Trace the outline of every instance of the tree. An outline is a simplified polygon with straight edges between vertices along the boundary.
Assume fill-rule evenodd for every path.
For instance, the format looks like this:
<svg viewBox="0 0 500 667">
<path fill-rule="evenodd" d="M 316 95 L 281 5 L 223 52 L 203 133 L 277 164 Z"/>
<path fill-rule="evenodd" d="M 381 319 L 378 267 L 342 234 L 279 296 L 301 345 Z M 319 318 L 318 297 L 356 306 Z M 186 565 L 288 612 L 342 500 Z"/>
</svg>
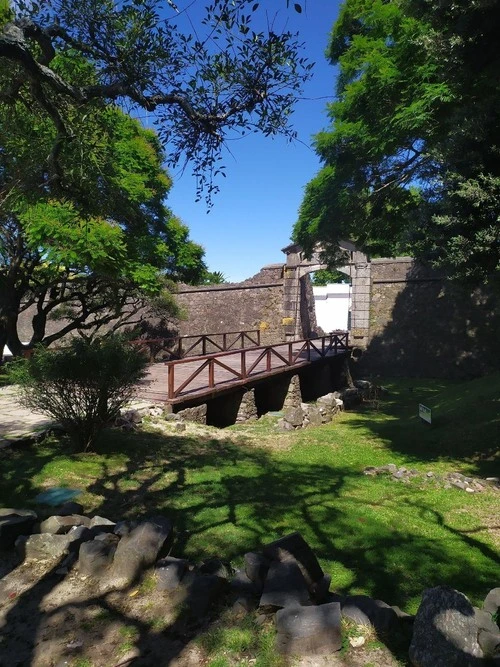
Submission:
<svg viewBox="0 0 500 667">
<path fill-rule="evenodd" d="M 329 284 L 333 284 L 347 282 L 348 278 L 347 276 L 339 271 L 325 269 L 321 269 L 314 272 L 312 276 L 312 284 L 315 286 L 325 286 Z"/>
<path fill-rule="evenodd" d="M 46 167 L 45 157 L 52 149 L 56 131 L 34 98 L 24 97 L 0 109 L 0 352 L 6 344 L 16 356 L 40 343 L 48 346 L 70 332 L 92 335 L 104 329 L 113 330 L 126 324 L 133 325 L 149 315 L 172 316 L 179 313 L 171 294 L 172 280 L 198 282 L 206 271 L 203 248 L 189 240 L 188 229 L 163 204 L 172 182 L 162 167 L 164 157 L 157 136 L 118 109 L 98 103 L 81 108 L 68 103 L 65 112 L 73 127 L 73 141 L 61 145 L 57 160 L 64 173 L 64 184 L 52 179 Z M 54 60 L 53 66 L 73 78 L 93 76 L 82 58 L 65 56 Z M 32 314 L 33 336 L 23 345 L 18 328 L 19 315 L 29 309 Z M 49 321 L 53 331 L 46 332 Z"/>
<path fill-rule="evenodd" d="M 436 4 L 427 0 L 345 0 L 331 34 L 328 56 L 339 67 L 336 101 L 328 107 L 332 127 L 316 135 L 315 144 L 324 166 L 307 187 L 293 236 L 310 252 L 315 244 L 321 244 L 326 258 L 336 261 L 338 239 L 347 238 L 372 255 L 410 253 L 447 270 L 452 277 L 479 282 L 500 273 L 500 156 L 499 78 L 500 54 L 497 45 L 500 5 L 486 0 L 466 4 L 445 0 Z"/>
<path fill-rule="evenodd" d="M 295 35 L 285 31 L 279 34 L 272 20 L 264 30 L 253 29 L 261 10 L 255 0 L 212 0 L 200 24 L 189 26 L 190 2 L 178 7 L 170 0 L 44 0 L 43 4 L 32 0 L 18 0 L 12 4 L 10 21 L 5 21 L 0 36 L 0 64 L 3 74 L 0 84 L 0 98 L 5 104 L 20 99 L 28 92 L 34 96 L 56 129 L 48 164 L 52 177 L 63 182 L 65 174 L 58 160 L 62 147 L 72 140 L 72 123 L 66 112 L 68 104 L 86 106 L 98 100 L 122 104 L 151 113 L 158 126 L 161 140 L 169 146 L 169 161 L 176 164 L 183 155 L 192 161 L 200 192 L 205 186 L 208 198 L 216 187 L 212 179 L 222 172 L 221 151 L 227 134 L 235 131 L 243 134 L 256 131 L 269 135 L 281 133 L 289 137 L 295 136 L 289 122 L 293 104 L 312 66 L 298 55 L 300 47 Z M 93 80 L 76 80 L 57 67 L 57 55 L 79 54 L 93 68 Z"/>
</svg>

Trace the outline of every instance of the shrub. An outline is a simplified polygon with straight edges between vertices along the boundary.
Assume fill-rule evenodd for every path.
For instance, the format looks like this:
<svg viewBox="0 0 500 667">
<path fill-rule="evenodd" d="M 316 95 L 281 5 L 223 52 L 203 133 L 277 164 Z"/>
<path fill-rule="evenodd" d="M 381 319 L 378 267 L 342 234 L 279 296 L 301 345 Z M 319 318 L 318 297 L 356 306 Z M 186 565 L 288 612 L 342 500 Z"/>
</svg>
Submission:
<svg viewBox="0 0 500 667">
<path fill-rule="evenodd" d="M 65 349 L 53 350 L 38 346 L 30 359 L 17 361 L 10 369 L 10 379 L 20 386 L 20 403 L 34 411 L 51 417 L 63 427 L 78 448 L 85 451 L 92 447 L 101 431 L 115 420 L 124 404 L 134 395 L 136 383 L 146 375 L 147 359 L 142 351 L 115 335 L 90 341 L 75 337 Z"/>
</svg>

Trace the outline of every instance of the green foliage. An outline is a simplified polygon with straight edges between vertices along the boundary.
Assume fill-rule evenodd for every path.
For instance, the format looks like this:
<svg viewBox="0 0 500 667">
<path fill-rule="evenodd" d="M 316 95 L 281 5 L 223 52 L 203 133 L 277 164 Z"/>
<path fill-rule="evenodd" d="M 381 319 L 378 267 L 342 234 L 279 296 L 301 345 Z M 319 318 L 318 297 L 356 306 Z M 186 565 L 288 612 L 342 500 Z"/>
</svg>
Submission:
<svg viewBox="0 0 500 667">
<path fill-rule="evenodd" d="M 7 344 L 16 356 L 24 350 L 17 329 L 18 312 L 34 306 L 33 334 L 26 347 L 31 348 L 38 343 L 49 344 L 71 331 L 90 333 L 102 328 L 136 324 L 156 303 L 162 302 L 162 316 L 171 317 L 179 315 L 175 302 L 165 294 L 173 281 L 198 282 L 206 271 L 203 248 L 190 240 L 188 227 L 179 221 L 163 203 L 172 182 L 162 166 L 164 156 L 157 135 L 118 109 L 95 102 L 84 106 L 66 104 L 66 116 L 72 127 L 72 142 L 62 142 L 58 149 L 58 178 L 52 176 L 46 162 L 57 136 L 37 97 L 29 98 L 30 91 L 26 91 L 26 104 L 16 99 L 0 107 L 0 236 L 0 348 Z M 53 64 L 59 73 L 76 82 L 91 82 L 95 76 L 93 70 L 81 56 L 71 54 L 55 56 Z M 60 328 L 47 334 L 47 322 L 60 321 Z M 0 67 L 0 82 L 9 73 Z"/>
<path fill-rule="evenodd" d="M 11 380 L 20 386 L 22 405 L 34 411 L 47 415 L 62 425 L 77 448 L 82 451 L 92 448 L 100 432 L 114 421 L 125 403 L 133 396 L 136 384 L 145 374 L 147 360 L 138 348 L 125 342 L 118 336 L 90 341 L 74 338 L 67 348 L 52 351 L 39 346 L 29 360 L 19 360 L 9 366 Z"/>
<path fill-rule="evenodd" d="M 0 85 L 2 99 L 22 99 L 33 87 L 44 114 L 55 130 L 53 158 L 48 166 L 52 176 L 58 172 L 58 150 L 72 141 L 72 124 L 68 106 L 91 107 L 99 100 L 108 103 L 128 103 L 154 115 L 162 142 L 169 145 L 168 159 L 172 164 L 186 158 L 191 161 L 201 192 L 205 186 L 208 198 L 217 189 L 212 179 L 225 173 L 221 155 L 228 136 L 243 135 L 257 131 L 269 136 L 281 134 L 292 139 L 295 135 L 290 123 L 292 109 L 303 82 L 309 78 L 312 65 L 300 54 L 302 47 L 293 33 L 279 29 L 277 17 L 267 21 L 264 5 L 252 0 L 212 0 L 193 31 L 189 2 L 179 3 L 179 11 L 173 2 L 161 0 L 127 0 L 117 3 L 112 0 L 46 0 L 42 3 L 20 0 L 12 4 L 16 31 L 0 30 L 0 67 L 10 75 Z M 92 80 L 75 80 L 74 70 L 69 77 L 58 65 L 55 51 L 91 64 Z M 134 191 L 133 170 L 127 170 L 128 189 Z M 302 6 L 295 2 L 296 12 Z"/>
<path fill-rule="evenodd" d="M 349 281 L 347 275 L 338 271 L 325 269 L 321 269 L 321 270 L 314 272 L 312 279 L 312 284 L 315 286 L 325 286 L 329 284 L 341 283 Z"/>
<path fill-rule="evenodd" d="M 203 277 L 203 284 L 223 284 L 229 282 L 223 272 L 219 271 L 215 271 L 211 272 L 207 271 Z"/>
<path fill-rule="evenodd" d="M 336 101 L 327 107 L 332 127 L 316 136 L 316 149 L 325 166 L 308 185 L 293 235 L 309 252 L 317 242 L 333 258 L 339 239 L 348 238 L 370 254 L 412 254 L 445 269 L 454 277 L 481 283 L 500 271 L 500 236 L 498 199 L 500 123 L 496 109 L 500 96 L 497 72 L 500 65 L 496 31 L 500 15 L 498 4 L 482 0 L 471 5 L 449 2 L 435 4 L 416 0 L 398 0 L 388 3 L 381 0 L 345 0 L 331 34 L 328 58 L 339 67 Z"/>
</svg>

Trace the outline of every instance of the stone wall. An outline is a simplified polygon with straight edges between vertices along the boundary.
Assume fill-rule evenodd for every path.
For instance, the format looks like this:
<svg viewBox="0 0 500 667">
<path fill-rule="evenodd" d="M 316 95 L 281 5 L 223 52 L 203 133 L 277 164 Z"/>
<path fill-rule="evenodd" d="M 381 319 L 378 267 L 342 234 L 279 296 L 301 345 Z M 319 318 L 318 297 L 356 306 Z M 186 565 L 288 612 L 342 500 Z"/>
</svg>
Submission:
<svg viewBox="0 0 500 667">
<path fill-rule="evenodd" d="M 369 340 L 366 352 L 360 363 L 360 371 L 388 375 L 423 377 L 447 377 L 452 378 L 473 377 L 500 369 L 500 358 L 498 354 L 498 342 L 500 338 L 500 297 L 489 289 L 473 290 L 447 282 L 436 272 L 415 262 L 410 258 L 371 260 L 371 299 L 369 329 Z"/>
<path fill-rule="evenodd" d="M 179 334 L 184 335 L 261 329 L 261 345 L 283 340 L 283 264 L 266 266 L 253 277 L 241 283 L 195 287 L 189 286 L 180 286 L 176 296 L 177 301 L 185 313 L 186 319 L 178 323 Z"/>
</svg>

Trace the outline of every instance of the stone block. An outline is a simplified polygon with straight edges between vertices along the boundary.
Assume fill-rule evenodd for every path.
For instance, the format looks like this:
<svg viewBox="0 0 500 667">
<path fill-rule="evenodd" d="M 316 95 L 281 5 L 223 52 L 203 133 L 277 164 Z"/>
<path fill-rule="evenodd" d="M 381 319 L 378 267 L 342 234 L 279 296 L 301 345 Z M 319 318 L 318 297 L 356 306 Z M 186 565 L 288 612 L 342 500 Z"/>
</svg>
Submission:
<svg viewBox="0 0 500 667">
<path fill-rule="evenodd" d="M 45 521 L 40 522 L 40 533 L 63 534 L 68 533 L 73 526 L 81 526 L 90 527 L 90 519 L 84 516 L 76 515 L 71 515 L 59 516 L 56 515 L 48 517 Z"/>
<path fill-rule="evenodd" d="M 5 549 L 9 549 L 13 547 L 17 538 L 23 535 L 30 535 L 37 519 L 37 515 L 34 511 L 30 510 L 6 508 L 0 508 L 0 548 Z"/>
<path fill-rule="evenodd" d="M 279 539 L 265 546 L 262 552 L 267 558 L 281 562 L 295 561 L 299 566 L 309 588 L 312 589 L 313 585 L 323 578 L 324 573 L 314 553 L 302 536 L 298 532 L 294 532 Z"/>
<path fill-rule="evenodd" d="M 263 589 L 266 578 L 270 565 L 270 561 L 261 554 L 253 552 L 249 552 L 244 555 L 245 573 L 248 578 L 253 584 L 259 594 Z"/>
<path fill-rule="evenodd" d="M 307 607 L 288 607 L 277 612 L 276 619 L 277 636 L 276 641 L 277 650 L 282 654 L 304 656 L 326 655 L 339 651 L 342 645 L 340 603 L 333 602 L 324 605 Z"/>
<path fill-rule="evenodd" d="M 311 600 L 306 581 L 299 566 L 295 560 L 289 560 L 285 562 L 276 561 L 272 563 L 268 571 L 259 605 L 261 608 L 281 608 L 292 606 L 311 604 Z"/>
<path fill-rule="evenodd" d="M 116 549 L 116 544 L 109 543 L 105 540 L 96 539 L 84 543 L 80 546 L 78 566 L 80 574 L 97 578 L 106 573 L 112 562 L 114 553 Z"/>
<path fill-rule="evenodd" d="M 495 614 L 499 612 L 500 608 L 500 587 L 491 590 L 486 597 L 483 604 L 483 610 L 491 614 Z"/>
<path fill-rule="evenodd" d="M 114 556 L 110 579 L 113 586 L 119 588 L 129 585 L 139 576 L 142 570 L 154 564 L 158 558 L 167 554 L 172 536 L 172 525 L 170 520 L 162 516 L 156 516 L 141 522 L 128 533 L 121 538 Z"/>
<path fill-rule="evenodd" d="M 188 562 L 185 560 L 172 557 L 166 557 L 157 562 L 155 571 L 157 576 L 157 586 L 158 590 L 171 592 L 175 590 L 180 586 L 182 579 L 188 568 Z"/>
<path fill-rule="evenodd" d="M 409 651 L 411 663 L 419 667 L 469 667 L 482 662 L 483 652 L 478 642 L 478 631 L 473 608 L 466 596 L 456 590 L 443 586 L 424 590 L 421 603 L 415 618 L 413 635 Z"/>
</svg>

